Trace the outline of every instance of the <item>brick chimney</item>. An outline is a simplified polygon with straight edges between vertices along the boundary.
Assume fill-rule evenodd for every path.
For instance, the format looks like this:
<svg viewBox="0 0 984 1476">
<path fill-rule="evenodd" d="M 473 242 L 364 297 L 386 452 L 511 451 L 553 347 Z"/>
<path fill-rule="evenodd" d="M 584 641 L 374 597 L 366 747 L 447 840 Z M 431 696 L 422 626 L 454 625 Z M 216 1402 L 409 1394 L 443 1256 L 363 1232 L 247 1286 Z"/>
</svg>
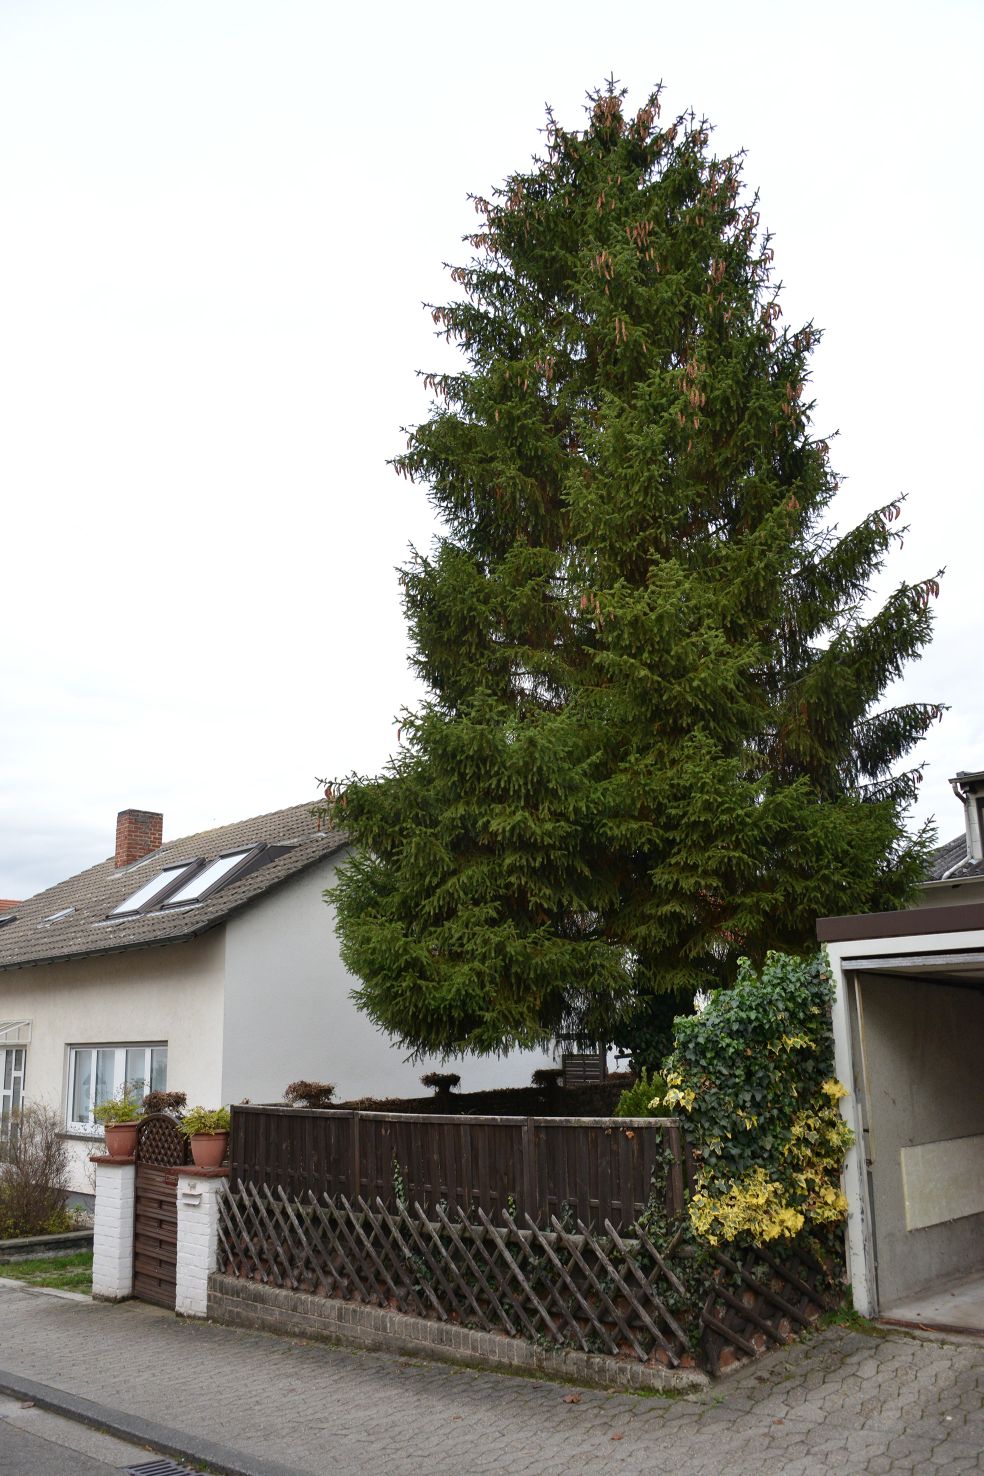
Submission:
<svg viewBox="0 0 984 1476">
<path fill-rule="evenodd" d="M 117 813 L 115 867 L 120 868 L 126 866 L 159 848 L 162 843 L 163 815 L 159 813 L 130 809 Z"/>
</svg>

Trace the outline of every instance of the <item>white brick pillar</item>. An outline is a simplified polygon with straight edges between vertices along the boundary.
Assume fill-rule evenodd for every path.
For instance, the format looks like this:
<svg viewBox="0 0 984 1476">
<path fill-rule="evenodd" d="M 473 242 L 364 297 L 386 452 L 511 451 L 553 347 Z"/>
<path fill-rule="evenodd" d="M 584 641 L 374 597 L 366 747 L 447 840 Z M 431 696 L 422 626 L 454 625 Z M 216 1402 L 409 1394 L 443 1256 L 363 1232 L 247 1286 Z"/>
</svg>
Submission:
<svg viewBox="0 0 984 1476">
<path fill-rule="evenodd" d="M 177 1313 L 193 1317 L 206 1317 L 208 1277 L 215 1270 L 218 1230 L 219 1202 L 227 1187 L 228 1171 L 224 1169 L 206 1169 L 186 1167 L 178 1169 L 177 1210 L 177 1257 L 175 1309 Z"/>
<path fill-rule="evenodd" d="M 99 1299 L 116 1301 L 131 1297 L 133 1290 L 133 1261 L 135 1182 L 136 1167 L 134 1161 L 93 1156 L 96 1178 L 93 1269 L 93 1296 Z"/>
</svg>

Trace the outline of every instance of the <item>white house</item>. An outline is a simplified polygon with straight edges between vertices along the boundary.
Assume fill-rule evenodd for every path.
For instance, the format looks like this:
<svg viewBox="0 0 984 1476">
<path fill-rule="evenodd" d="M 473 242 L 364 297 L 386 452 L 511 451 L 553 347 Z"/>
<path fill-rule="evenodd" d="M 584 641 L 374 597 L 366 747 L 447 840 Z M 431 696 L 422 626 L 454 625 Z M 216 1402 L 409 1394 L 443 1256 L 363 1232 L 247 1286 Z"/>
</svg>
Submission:
<svg viewBox="0 0 984 1476">
<path fill-rule="evenodd" d="M 190 1103 L 214 1106 L 243 1100 L 278 1101 L 292 1079 L 333 1081 L 339 1098 L 419 1095 L 419 1075 L 442 1064 L 435 1060 L 413 1063 L 356 1008 L 348 996 L 355 983 L 340 961 L 332 911 L 322 898 L 346 849 L 343 837 L 319 828 L 308 803 L 164 843 L 161 815 L 132 809 L 119 813 L 115 856 L 0 914 L 0 1120 L 28 1101 L 47 1103 L 59 1112 L 72 1146 L 72 1189 L 81 1196 L 91 1192 L 88 1157 L 103 1142 L 92 1109 L 128 1083 L 141 1095 L 152 1089 L 182 1090 Z M 466 1058 L 458 1065 L 464 1089 L 528 1084 L 532 1070 L 553 1063 L 541 1053 L 515 1053 L 504 1059 Z"/>
</svg>

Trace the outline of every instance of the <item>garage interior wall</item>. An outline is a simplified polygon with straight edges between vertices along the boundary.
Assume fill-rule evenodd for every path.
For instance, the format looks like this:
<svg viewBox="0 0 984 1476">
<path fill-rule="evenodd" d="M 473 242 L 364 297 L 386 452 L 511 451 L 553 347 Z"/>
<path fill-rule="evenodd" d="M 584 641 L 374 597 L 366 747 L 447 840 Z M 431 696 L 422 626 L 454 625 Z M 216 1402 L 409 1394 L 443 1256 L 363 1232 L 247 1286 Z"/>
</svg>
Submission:
<svg viewBox="0 0 984 1476">
<path fill-rule="evenodd" d="M 984 1271 L 984 1212 L 908 1231 L 906 1227 L 906 1207 L 901 1160 L 902 1150 L 921 1144 L 940 1144 L 984 1134 L 984 992 L 980 988 L 956 987 L 925 979 L 861 974 L 857 979 L 868 1136 L 879 1309 L 886 1312 L 892 1304 L 945 1277 Z M 944 1148 L 939 1157 L 944 1164 L 948 1156 Z"/>
</svg>

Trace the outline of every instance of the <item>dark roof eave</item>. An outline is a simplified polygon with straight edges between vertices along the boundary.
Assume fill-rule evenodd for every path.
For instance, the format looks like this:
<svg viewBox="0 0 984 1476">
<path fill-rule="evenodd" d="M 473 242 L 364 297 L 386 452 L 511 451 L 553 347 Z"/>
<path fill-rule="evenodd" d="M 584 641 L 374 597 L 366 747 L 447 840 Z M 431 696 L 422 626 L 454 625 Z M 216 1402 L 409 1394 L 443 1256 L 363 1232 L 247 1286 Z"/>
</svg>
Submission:
<svg viewBox="0 0 984 1476">
<path fill-rule="evenodd" d="M 193 930 L 158 939 L 143 939 L 139 941 L 118 944 L 111 947 L 105 946 L 0 964 L 0 973 L 50 965 L 64 964 L 126 952 L 132 952 L 163 948 L 171 945 L 189 942 L 224 924 L 230 914 L 223 914 L 209 920 Z"/>
<path fill-rule="evenodd" d="M 817 920 L 816 933 L 819 942 L 837 942 L 876 938 L 891 938 L 984 930 L 984 901 L 897 911 L 823 918 Z"/>
</svg>

